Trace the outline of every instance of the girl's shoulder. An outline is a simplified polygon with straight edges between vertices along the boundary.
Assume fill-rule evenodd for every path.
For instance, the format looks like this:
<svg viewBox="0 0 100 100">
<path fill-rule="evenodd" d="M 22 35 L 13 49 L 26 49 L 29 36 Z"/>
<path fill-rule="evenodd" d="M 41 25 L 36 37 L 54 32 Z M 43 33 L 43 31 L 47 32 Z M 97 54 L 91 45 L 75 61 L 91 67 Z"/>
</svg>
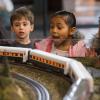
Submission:
<svg viewBox="0 0 100 100">
<path fill-rule="evenodd" d="M 84 40 L 81 40 L 77 42 L 73 47 L 80 48 L 84 48 L 82 47 L 86 48 L 86 46 Z"/>
<path fill-rule="evenodd" d="M 48 45 L 50 45 L 52 41 L 51 37 L 50 36 L 48 37 L 43 39 L 35 42 L 35 46 L 37 50 L 38 49 L 45 51 L 47 49 Z"/>
<path fill-rule="evenodd" d="M 84 57 L 89 56 L 87 57 L 92 57 L 96 56 L 96 54 L 95 50 L 91 48 L 87 48 L 85 43 L 84 40 L 80 40 L 78 43 L 73 46 L 73 51 L 75 56 L 78 57 Z"/>
<path fill-rule="evenodd" d="M 69 51 L 71 52 L 69 52 L 70 56 L 75 57 L 85 57 L 86 49 L 85 44 L 83 40 L 78 41 L 75 45 L 73 45 Z"/>
</svg>

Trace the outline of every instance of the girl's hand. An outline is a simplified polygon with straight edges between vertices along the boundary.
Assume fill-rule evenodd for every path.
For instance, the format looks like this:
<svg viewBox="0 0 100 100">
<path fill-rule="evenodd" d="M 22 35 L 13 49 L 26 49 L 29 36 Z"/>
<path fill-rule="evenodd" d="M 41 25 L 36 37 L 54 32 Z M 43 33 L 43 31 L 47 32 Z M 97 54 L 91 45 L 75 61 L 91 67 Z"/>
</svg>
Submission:
<svg viewBox="0 0 100 100">
<path fill-rule="evenodd" d="M 93 48 L 88 48 L 86 52 L 86 57 L 96 57 L 97 55 L 97 54 Z"/>
</svg>

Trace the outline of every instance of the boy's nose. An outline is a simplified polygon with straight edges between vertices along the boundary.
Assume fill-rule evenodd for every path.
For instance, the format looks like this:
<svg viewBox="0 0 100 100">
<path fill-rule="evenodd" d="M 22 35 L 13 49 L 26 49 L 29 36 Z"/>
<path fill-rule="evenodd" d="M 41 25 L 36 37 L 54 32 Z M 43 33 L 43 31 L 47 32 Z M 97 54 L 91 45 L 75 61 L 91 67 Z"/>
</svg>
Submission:
<svg viewBox="0 0 100 100">
<path fill-rule="evenodd" d="M 20 29 L 23 29 L 23 25 L 20 25 Z"/>
</svg>

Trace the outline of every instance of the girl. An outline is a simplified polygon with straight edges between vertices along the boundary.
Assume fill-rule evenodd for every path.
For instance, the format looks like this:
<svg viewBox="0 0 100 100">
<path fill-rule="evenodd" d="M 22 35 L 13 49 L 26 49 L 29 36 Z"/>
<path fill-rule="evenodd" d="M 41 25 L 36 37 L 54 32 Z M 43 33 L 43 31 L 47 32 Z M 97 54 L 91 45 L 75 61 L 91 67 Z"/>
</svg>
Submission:
<svg viewBox="0 0 100 100">
<path fill-rule="evenodd" d="M 49 52 L 63 56 L 70 57 L 78 57 L 93 56 L 95 55 L 94 50 L 90 50 L 88 49 L 87 51 L 87 49 L 83 40 L 82 40 L 78 42 L 79 41 L 74 41 L 73 36 L 73 35 L 76 31 L 76 19 L 73 13 L 72 13 L 65 11 L 60 11 L 58 12 L 57 12 L 53 15 L 51 16 L 50 25 L 50 32 L 51 36 L 47 37 L 49 38 L 44 39 L 41 41 L 35 43 L 36 48 L 44 51 Z"/>
</svg>

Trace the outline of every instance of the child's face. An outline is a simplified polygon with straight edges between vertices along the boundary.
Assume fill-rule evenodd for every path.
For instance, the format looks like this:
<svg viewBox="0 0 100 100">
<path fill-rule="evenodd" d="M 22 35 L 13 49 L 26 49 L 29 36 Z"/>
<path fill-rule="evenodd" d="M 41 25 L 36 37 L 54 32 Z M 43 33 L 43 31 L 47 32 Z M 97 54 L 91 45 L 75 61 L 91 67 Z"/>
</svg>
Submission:
<svg viewBox="0 0 100 100">
<path fill-rule="evenodd" d="M 53 38 L 53 42 L 58 45 L 62 43 L 71 36 L 73 30 L 74 29 L 70 27 L 66 24 L 65 19 L 65 17 L 61 16 L 56 16 L 55 18 L 54 16 L 51 20 L 50 25 L 50 31 L 51 35 Z"/>
<path fill-rule="evenodd" d="M 11 25 L 11 29 L 16 35 L 17 39 L 25 39 L 29 38 L 30 31 L 31 33 L 33 30 L 33 25 L 31 25 L 30 21 L 24 17 L 20 18 L 22 19 L 14 20 L 12 27 Z"/>
</svg>

